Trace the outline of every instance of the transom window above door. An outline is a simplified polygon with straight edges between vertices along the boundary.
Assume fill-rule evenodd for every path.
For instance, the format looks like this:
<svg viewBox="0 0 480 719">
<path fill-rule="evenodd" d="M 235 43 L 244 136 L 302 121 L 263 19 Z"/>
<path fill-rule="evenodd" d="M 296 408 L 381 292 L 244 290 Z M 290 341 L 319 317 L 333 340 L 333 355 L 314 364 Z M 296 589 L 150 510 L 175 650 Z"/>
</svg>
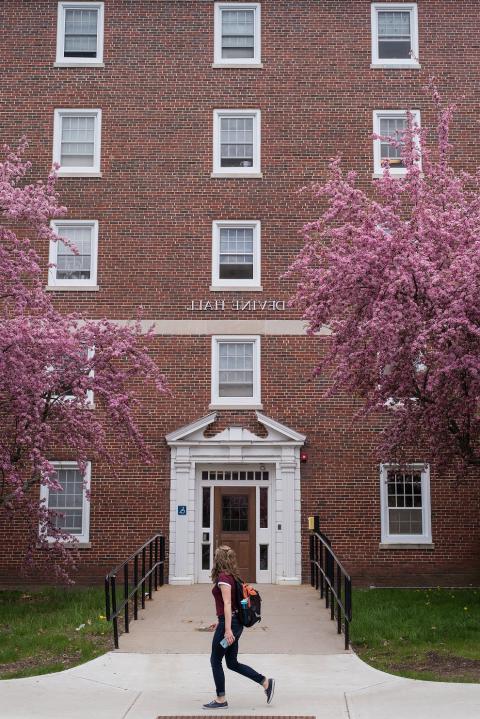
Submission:
<svg viewBox="0 0 480 719">
<path fill-rule="evenodd" d="M 247 288 L 260 290 L 260 221 L 214 221 L 213 225 L 212 242 L 212 289 L 233 290 Z"/>
<path fill-rule="evenodd" d="M 260 408 L 260 337 L 231 336 L 219 337 L 212 337 L 212 407 L 239 407 Z"/>
<path fill-rule="evenodd" d="M 418 45 L 418 19 L 416 3 L 400 3 L 376 2 L 371 5 L 372 61 L 372 66 L 401 67 L 420 67 L 418 57 L 419 50 Z"/>
<path fill-rule="evenodd" d="M 215 110 L 213 121 L 213 177 L 241 176 L 250 177 L 260 175 L 260 110 Z"/>
<path fill-rule="evenodd" d="M 58 7 L 57 34 L 57 46 L 56 65 L 72 66 L 103 65 L 103 39 L 104 17 L 104 2 L 59 2 Z"/>
<path fill-rule="evenodd" d="M 260 3 L 232 3 L 216 2 L 215 6 L 214 27 L 214 66 L 225 67 L 261 67 L 261 36 Z"/>
</svg>

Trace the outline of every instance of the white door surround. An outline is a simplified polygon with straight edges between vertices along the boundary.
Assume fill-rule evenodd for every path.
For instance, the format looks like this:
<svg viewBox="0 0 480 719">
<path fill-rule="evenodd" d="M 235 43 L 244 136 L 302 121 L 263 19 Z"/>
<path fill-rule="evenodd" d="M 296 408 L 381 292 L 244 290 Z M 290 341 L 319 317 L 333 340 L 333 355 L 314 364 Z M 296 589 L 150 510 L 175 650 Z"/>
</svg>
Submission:
<svg viewBox="0 0 480 719">
<path fill-rule="evenodd" d="M 187 585 L 199 581 L 199 554 L 201 550 L 198 501 L 199 468 L 212 467 L 225 468 L 230 465 L 257 468 L 261 465 L 271 469 L 271 522 L 272 526 L 271 581 L 280 584 L 301 584 L 300 475 L 300 449 L 306 437 L 256 411 L 258 421 L 265 427 L 268 433 L 266 437 L 259 437 L 247 429 L 237 426 L 227 428 L 212 437 L 205 437 L 204 430 L 218 418 L 215 412 L 167 435 L 166 439 L 171 451 L 169 583 Z"/>
</svg>

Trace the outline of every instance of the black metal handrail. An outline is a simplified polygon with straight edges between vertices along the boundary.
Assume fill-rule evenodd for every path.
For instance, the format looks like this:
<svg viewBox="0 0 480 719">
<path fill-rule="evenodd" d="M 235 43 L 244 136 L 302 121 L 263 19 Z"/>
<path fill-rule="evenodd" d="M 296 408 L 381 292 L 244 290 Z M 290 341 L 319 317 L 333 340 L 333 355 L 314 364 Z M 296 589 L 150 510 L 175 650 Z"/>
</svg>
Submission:
<svg viewBox="0 0 480 719">
<path fill-rule="evenodd" d="M 345 639 L 345 649 L 349 649 L 350 625 L 352 618 L 352 584 L 351 579 L 332 549 L 330 540 L 320 530 L 319 516 L 314 516 L 314 528 L 310 536 L 310 554 L 311 586 L 320 589 L 320 597 L 325 599 L 325 607 L 330 609 L 330 617 L 332 621 L 336 618 L 337 622 L 337 633 L 341 634 L 343 628 Z"/>
<path fill-rule="evenodd" d="M 106 619 L 112 622 L 115 648 L 119 648 L 118 619 L 120 613 L 124 610 L 124 618 L 125 632 L 128 633 L 130 620 L 129 611 L 129 601 L 133 598 L 133 619 L 138 620 L 138 593 L 141 592 L 141 608 L 145 609 L 145 598 L 147 592 L 150 601 L 152 597 L 152 592 L 164 584 L 165 540 L 164 535 L 156 534 L 127 559 L 106 575 L 105 584 Z M 123 578 L 123 600 L 117 607 L 117 574 Z M 130 584 L 130 563 L 133 563 L 133 585 Z M 145 588 L 145 584 L 148 579 L 148 593 Z"/>
</svg>

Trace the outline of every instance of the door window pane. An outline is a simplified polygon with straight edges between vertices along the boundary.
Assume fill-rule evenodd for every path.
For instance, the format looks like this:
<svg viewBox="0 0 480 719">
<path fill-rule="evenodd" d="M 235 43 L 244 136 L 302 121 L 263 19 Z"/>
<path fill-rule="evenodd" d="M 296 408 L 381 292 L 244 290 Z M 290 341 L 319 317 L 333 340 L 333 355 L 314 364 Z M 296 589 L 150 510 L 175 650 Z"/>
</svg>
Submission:
<svg viewBox="0 0 480 719">
<path fill-rule="evenodd" d="M 60 240 L 57 243 L 56 275 L 57 279 L 65 279 L 86 280 L 90 279 L 91 273 L 92 247 L 92 227 L 86 226 L 63 226 L 58 230 L 58 234 L 63 237 L 72 242 L 77 251 L 77 254 Z"/>
<path fill-rule="evenodd" d="M 95 58 L 97 55 L 97 33 L 98 9 L 72 9 L 65 9 L 65 34 L 64 57 L 82 57 Z"/>
<path fill-rule="evenodd" d="M 202 570 L 209 570 L 210 568 L 210 544 L 202 544 Z"/>
<path fill-rule="evenodd" d="M 84 484 L 83 477 L 79 469 L 73 468 L 58 468 L 56 478 L 64 491 L 56 491 L 50 488 L 48 494 L 48 508 L 60 513 L 60 514 L 53 518 L 54 525 L 71 534 L 82 534 L 83 501 L 84 491 Z"/>
<path fill-rule="evenodd" d="M 65 115 L 62 119 L 61 144 L 61 155 L 60 164 L 64 167 L 93 167 L 94 163 L 95 123 L 95 117 L 89 116 L 85 116 Z"/>
<path fill-rule="evenodd" d="M 220 244 L 219 275 L 220 279 L 253 279 L 253 228 L 220 228 Z"/>
<path fill-rule="evenodd" d="M 210 497 L 211 487 L 202 487 L 202 528 L 210 528 Z"/>
<path fill-rule="evenodd" d="M 259 567 L 260 570 L 268 570 L 268 545 L 264 544 L 263 544 L 259 546 L 259 555 L 260 553 L 259 562 L 260 566 Z"/>
<path fill-rule="evenodd" d="M 222 117 L 220 126 L 221 160 L 221 167 L 253 167 L 253 117 Z"/>
<path fill-rule="evenodd" d="M 222 58 L 254 58 L 254 10 L 222 10 Z"/>
<path fill-rule="evenodd" d="M 219 397 L 253 397 L 253 343 L 249 342 L 244 343 L 226 342 L 219 342 Z"/>
<path fill-rule="evenodd" d="M 243 494 L 241 495 L 222 495 L 222 531 L 229 532 L 244 532 L 248 531 L 248 495 Z"/>
<path fill-rule="evenodd" d="M 390 470 L 387 475 L 387 494 L 389 525 L 389 534 L 421 535 L 423 531 L 422 490 L 421 472 L 403 472 Z"/>
<path fill-rule="evenodd" d="M 393 138 L 394 140 L 401 141 L 402 137 L 402 132 L 404 132 L 407 126 L 407 121 L 406 117 L 380 117 L 380 135 Z M 381 152 L 381 162 L 388 158 L 390 166 L 403 168 L 404 164 L 401 156 L 402 146 L 395 147 L 387 142 L 380 142 Z"/>
<path fill-rule="evenodd" d="M 379 59 L 411 59 L 411 13 L 403 11 L 382 11 L 378 13 L 378 55 Z"/>
<path fill-rule="evenodd" d="M 259 489 L 260 497 L 260 528 L 268 528 L 268 487 L 262 487 Z"/>
</svg>

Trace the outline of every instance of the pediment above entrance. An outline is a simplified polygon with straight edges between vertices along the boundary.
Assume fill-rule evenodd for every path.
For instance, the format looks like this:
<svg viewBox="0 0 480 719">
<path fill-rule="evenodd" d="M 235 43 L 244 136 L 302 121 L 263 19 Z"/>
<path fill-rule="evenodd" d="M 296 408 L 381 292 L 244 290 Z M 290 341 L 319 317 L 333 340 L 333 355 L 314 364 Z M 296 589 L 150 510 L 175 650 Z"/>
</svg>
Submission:
<svg viewBox="0 0 480 719">
<path fill-rule="evenodd" d="M 266 429 L 266 435 L 258 436 L 246 428 L 239 426 L 229 426 L 213 436 L 205 436 L 205 430 L 214 423 L 218 416 L 215 412 L 201 418 L 166 435 L 166 440 L 169 446 L 184 446 L 197 444 L 216 445 L 267 445 L 278 444 L 290 446 L 300 446 L 304 444 L 306 436 L 256 411 L 257 420 Z"/>
</svg>

